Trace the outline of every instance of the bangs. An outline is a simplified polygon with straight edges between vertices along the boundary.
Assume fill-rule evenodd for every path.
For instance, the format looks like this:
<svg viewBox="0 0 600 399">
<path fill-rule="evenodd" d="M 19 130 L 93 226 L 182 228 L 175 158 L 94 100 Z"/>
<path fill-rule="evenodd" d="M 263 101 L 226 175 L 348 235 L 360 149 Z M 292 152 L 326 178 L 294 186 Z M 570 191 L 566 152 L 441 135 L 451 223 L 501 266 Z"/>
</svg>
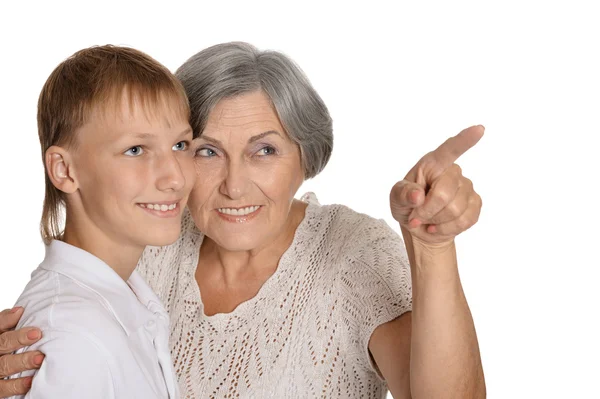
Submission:
<svg viewBox="0 0 600 399">
<path fill-rule="evenodd" d="M 184 92 L 177 87 L 160 87 L 137 84 L 138 85 L 128 84 L 120 87 L 116 85 L 95 97 L 95 101 L 89 104 L 83 112 L 86 117 L 84 123 L 92 116 L 101 118 L 114 117 L 122 118 L 127 116 L 134 117 L 140 117 L 133 110 L 140 110 L 147 121 L 152 123 L 166 121 L 170 126 L 182 121 L 189 122 L 190 114 L 189 104 Z"/>
</svg>

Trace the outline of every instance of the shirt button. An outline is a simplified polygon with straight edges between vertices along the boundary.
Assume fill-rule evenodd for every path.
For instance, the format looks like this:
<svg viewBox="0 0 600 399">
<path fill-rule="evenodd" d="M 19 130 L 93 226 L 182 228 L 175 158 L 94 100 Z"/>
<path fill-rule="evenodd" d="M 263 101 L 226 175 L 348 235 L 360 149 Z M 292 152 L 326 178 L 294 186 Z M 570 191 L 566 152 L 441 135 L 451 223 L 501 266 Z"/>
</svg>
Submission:
<svg viewBox="0 0 600 399">
<path fill-rule="evenodd" d="M 154 328 L 155 324 L 156 324 L 154 320 L 150 320 L 146 323 L 146 327 L 151 329 Z"/>
</svg>

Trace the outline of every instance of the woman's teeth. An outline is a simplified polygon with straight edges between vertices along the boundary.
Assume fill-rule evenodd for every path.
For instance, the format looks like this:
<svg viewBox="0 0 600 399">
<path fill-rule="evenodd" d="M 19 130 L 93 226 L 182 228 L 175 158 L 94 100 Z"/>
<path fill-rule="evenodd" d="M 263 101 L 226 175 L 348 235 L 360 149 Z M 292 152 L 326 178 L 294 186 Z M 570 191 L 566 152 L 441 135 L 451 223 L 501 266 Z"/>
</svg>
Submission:
<svg viewBox="0 0 600 399">
<path fill-rule="evenodd" d="M 239 208 L 241 209 L 227 208 L 218 208 L 219 212 L 224 214 L 236 216 L 244 216 L 250 214 L 254 212 L 260 208 L 260 206 L 249 206 L 251 207 Z"/>
<path fill-rule="evenodd" d="M 164 212 L 175 209 L 177 206 L 176 202 L 175 204 L 165 205 L 167 204 L 158 205 L 160 204 L 140 204 L 141 207 L 160 211 Z"/>
</svg>

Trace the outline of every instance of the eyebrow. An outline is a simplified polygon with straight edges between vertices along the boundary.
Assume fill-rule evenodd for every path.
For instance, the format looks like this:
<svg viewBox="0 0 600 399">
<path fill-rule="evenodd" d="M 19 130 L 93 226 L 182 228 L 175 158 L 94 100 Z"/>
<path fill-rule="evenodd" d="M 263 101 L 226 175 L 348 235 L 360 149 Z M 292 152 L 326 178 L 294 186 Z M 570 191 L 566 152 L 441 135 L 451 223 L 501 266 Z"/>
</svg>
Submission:
<svg viewBox="0 0 600 399">
<path fill-rule="evenodd" d="M 188 127 L 179 134 L 178 137 L 180 137 L 193 133 L 193 129 L 190 127 Z"/>
<path fill-rule="evenodd" d="M 136 133 L 132 134 L 132 137 L 140 139 L 150 139 L 155 137 L 155 135 L 150 133 Z"/>
<path fill-rule="evenodd" d="M 157 135 L 150 133 L 139 132 L 137 133 L 132 134 L 132 137 L 139 139 L 152 139 L 156 137 Z M 181 137 L 186 135 L 192 132 L 192 128 L 187 128 L 177 135 L 177 137 Z"/>
<path fill-rule="evenodd" d="M 273 135 L 273 134 L 281 137 L 281 136 L 277 131 L 271 130 L 270 130 L 257 135 L 252 137 L 248 140 L 248 143 L 252 143 L 261 139 L 269 135 Z"/>
<path fill-rule="evenodd" d="M 280 133 L 274 130 L 270 130 L 251 137 L 250 139 L 249 137 L 248 143 L 252 143 L 261 139 L 269 135 L 276 135 L 281 137 Z M 222 142 L 209 136 L 203 135 L 201 135 L 200 138 L 218 145 L 222 147 Z"/>
</svg>

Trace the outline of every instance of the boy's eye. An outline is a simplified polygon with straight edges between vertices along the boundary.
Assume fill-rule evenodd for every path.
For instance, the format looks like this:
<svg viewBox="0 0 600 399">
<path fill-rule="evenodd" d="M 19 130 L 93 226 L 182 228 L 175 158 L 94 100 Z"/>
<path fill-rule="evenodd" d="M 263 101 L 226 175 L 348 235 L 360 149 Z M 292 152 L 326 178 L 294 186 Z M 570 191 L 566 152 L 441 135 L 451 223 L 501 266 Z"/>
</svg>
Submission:
<svg viewBox="0 0 600 399">
<path fill-rule="evenodd" d="M 186 141 L 180 141 L 172 147 L 173 150 L 178 151 L 183 151 L 187 149 L 189 145 L 190 144 Z"/>
<path fill-rule="evenodd" d="M 124 154 L 126 155 L 135 157 L 141 155 L 143 152 L 143 150 L 141 146 L 134 146 L 127 150 Z"/>
</svg>

